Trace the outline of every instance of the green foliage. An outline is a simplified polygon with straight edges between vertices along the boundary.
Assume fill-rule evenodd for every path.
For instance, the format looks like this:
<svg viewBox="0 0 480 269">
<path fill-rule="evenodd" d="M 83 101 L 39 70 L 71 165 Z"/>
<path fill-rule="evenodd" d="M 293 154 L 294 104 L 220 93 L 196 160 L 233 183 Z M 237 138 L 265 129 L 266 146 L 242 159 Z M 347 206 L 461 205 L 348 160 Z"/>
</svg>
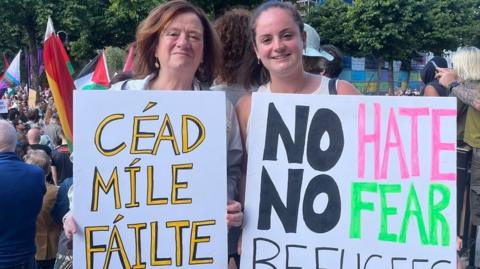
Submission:
<svg viewBox="0 0 480 269">
<path fill-rule="evenodd" d="M 233 7 L 241 6 L 247 8 L 251 8 L 255 7 L 263 2 L 262 0 L 231 0 L 227 1 L 223 0 L 192 0 L 192 2 L 203 9 L 209 16 L 212 19 L 222 15 L 226 11 Z"/>
<path fill-rule="evenodd" d="M 126 56 L 126 52 L 122 49 L 117 47 L 112 47 L 110 46 L 105 49 L 106 60 L 108 68 L 110 78 L 113 78 L 115 73 L 119 73 L 123 70 L 124 62 Z"/>
<path fill-rule="evenodd" d="M 358 46 L 359 51 L 365 55 L 370 55 L 380 57 L 386 60 L 397 60 L 408 59 L 416 51 L 420 48 L 419 38 L 423 37 L 425 33 L 424 26 L 427 22 L 425 15 L 426 6 L 424 1 L 410 0 L 397 1 L 395 0 L 386 0 L 382 1 L 372 0 L 357 0 L 349 11 L 348 18 L 350 20 L 352 29 L 351 35 L 353 40 Z"/>
<path fill-rule="evenodd" d="M 427 4 L 429 8 L 427 13 L 428 23 L 425 30 L 425 34 L 422 40 L 422 50 L 427 51 L 431 51 L 440 56 L 444 50 L 455 50 L 458 46 L 479 44 L 474 41 L 479 38 L 480 26 L 479 10 L 480 1 L 476 0 L 444 0 L 440 1 L 434 0 L 427 0 Z"/>
<path fill-rule="evenodd" d="M 360 53 L 355 43 L 352 42 L 352 38 L 350 22 L 347 16 L 350 5 L 341 0 L 326 0 L 323 4 L 315 8 L 311 8 L 306 16 L 305 21 L 318 31 L 321 38 L 321 44 L 331 44 L 337 46 L 343 53 L 354 56 Z"/>
</svg>

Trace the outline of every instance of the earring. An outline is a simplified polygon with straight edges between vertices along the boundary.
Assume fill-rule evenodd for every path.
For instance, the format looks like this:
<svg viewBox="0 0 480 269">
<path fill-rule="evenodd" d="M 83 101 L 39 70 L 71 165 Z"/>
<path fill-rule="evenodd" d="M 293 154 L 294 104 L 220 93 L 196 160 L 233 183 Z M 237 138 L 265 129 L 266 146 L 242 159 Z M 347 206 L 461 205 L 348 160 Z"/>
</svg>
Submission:
<svg viewBox="0 0 480 269">
<path fill-rule="evenodd" d="M 260 65 L 261 65 L 261 62 L 259 58 L 257 58 L 257 64 Z"/>
<path fill-rule="evenodd" d="M 155 63 L 154 64 L 157 69 L 161 68 L 160 67 L 160 63 L 157 57 L 155 57 Z"/>
</svg>

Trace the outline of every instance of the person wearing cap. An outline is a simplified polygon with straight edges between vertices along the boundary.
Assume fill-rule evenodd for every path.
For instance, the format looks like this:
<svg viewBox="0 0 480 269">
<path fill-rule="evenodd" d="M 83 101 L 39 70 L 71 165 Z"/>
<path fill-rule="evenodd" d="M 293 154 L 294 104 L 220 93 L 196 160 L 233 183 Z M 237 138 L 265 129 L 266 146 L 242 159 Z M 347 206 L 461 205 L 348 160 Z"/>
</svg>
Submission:
<svg viewBox="0 0 480 269">
<path fill-rule="evenodd" d="M 311 26 L 305 23 L 304 24 L 304 30 L 306 37 L 305 48 L 303 52 L 303 64 L 306 72 L 314 74 L 319 74 L 328 79 L 328 89 L 331 94 L 336 94 L 339 90 L 340 92 L 347 91 L 358 91 L 349 81 L 337 79 L 342 70 L 342 54 L 339 49 L 332 45 L 328 45 L 320 46 L 320 37 L 316 30 Z"/>
</svg>

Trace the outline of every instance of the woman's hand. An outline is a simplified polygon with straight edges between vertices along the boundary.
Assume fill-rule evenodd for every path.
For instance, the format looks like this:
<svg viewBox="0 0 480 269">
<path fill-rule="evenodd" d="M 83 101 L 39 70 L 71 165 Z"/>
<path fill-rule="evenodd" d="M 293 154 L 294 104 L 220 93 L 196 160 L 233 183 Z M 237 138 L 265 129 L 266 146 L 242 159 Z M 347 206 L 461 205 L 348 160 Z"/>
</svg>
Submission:
<svg viewBox="0 0 480 269">
<path fill-rule="evenodd" d="M 446 68 L 437 68 L 437 73 L 435 76 L 439 81 L 440 84 L 445 87 L 449 87 L 449 85 L 453 82 L 458 80 L 458 76 L 456 72 L 452 69 Z"/>
<path fill-rule="evenodd" d="M 64 218 L 63 226 L 66 237 L 71 240 L 73 237 L 73 236 L 77 231 L 77 226 L 72 213 L 70 212 L 68 212 Z"/>
<path fill-rule="evenodd" d="M 242 226 L 243 222 L 243 217 L 242 206 L 240 202 L 233 200 L 228 200 L 227 205 L 227 211 L 226 220 L 228 228 L 233 227 L 238 227 Z"/>
</svg>

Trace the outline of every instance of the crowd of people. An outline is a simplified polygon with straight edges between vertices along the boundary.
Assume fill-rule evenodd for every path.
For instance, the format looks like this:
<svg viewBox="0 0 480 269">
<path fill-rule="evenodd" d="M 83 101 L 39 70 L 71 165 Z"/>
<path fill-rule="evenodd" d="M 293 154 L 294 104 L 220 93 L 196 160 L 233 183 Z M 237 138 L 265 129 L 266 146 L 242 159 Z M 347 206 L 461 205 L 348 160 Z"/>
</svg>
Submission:
<svg viewBox="0 0 480 269">
<path fill-rule="evenodd" d="M 333 95 L 360 95 L 359 91 L 349 82 L 338 78 L 342 68 L 342 53 L 332 45 L 320 46 L 320 37 L 312 27 L 303 23 L 301 16 L 292 4 L 272 1 L 262 4 L 253 11 L 237 8 L 229 11 L 212 23 L 201 9 L 186 1 L 175 0 L 157 6 L 138 26 L 136 36 L 136 62 L 132 73 L 118 75 L 110 90 L 218 90 L 226 92 L 227 98 L 227 189 L 226 221 L 229 228 L 228 256 L 239 267 L 241 249 L 239 245 L 243 220 L 242 204 L 244 199 L 249 120 L 252 98 L 250 92 Z M 69 202 L 74 194 L 73 186 L 72 156 L 62 131 L 49 89 L 40 92 L 36 107 L 27 107 L 28 93 L 22 88 L 14 92 L 7 92 L 4 97 L 9 102 L 9 110 L 0 121 L 0 238 L 0 268 L 57 268 L 71 262 L 71 240 L 77 229 Z M 471 203 L 472 225 L 480 225 L 480 116 L 479 112 L 480 52 L 477 48 L 462 48 L 453 57 L 454 69 L 448 69 L 441 58 L 433 57 L 422 74 L 426 86 L 423 92 L 426 96 L 456 96 L 465 107 L 464 132 L 457 139 L 472 147 Z"/>
</svg>

